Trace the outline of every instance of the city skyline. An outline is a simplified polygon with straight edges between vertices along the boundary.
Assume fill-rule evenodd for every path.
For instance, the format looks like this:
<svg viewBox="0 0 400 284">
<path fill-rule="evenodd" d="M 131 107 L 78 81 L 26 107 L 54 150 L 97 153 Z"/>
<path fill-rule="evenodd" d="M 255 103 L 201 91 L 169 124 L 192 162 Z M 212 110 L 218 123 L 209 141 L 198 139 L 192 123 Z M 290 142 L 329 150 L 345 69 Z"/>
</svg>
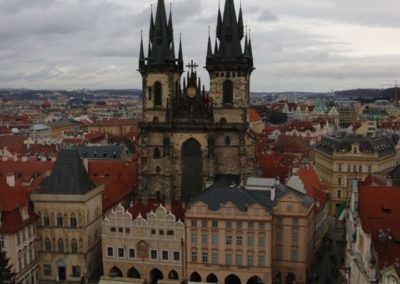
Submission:
<svg viewBox="0 0 400 284">
<path fill-rule="evenodd" d="M 382 3 L 363 3 L 359 0 L 350 2 L 328 0 L 315 2 L 310 0 L 294 1 L 290 0 L 278 1 L 244 0 L 243 4 L 244 22 L 251 30 L 256 69 L 252 79 L 252 91 L 326 91 L 360 87 L 371 88 L 380 88 L 385 84 L 394 84 L 397 79 L 396 72 L 400 66 L 400 30 L 396 13 L 396 1 L 387 0 Z M 3 67 L 0 73 L 0 88 L 97 89 L 102 88 L 141 88 L 140 76 L 137 70 L 141 29 L 146 46 L 148 41 L 148 23 L 151 3 L 155 9 L 156 1 L 119 0 L 115 1 L 37 1 L 27 4 L 22 1 L 5 1 L 0 2 L 0 63 Z M 193 58 L 201 67 L 205 65 L 208 30 L 210 25 L 212 39 L 214 41 L 218 2 L 212 0 L 194 1 L 172 1 L 176 47 L 181 32 L 185 64 Z M 202 68 L 198 68 L 203 81 L 208 86 L 208 73 Z M 236 9 L 239 10 L 239 1 L 235 1 Z"/>
</svg>

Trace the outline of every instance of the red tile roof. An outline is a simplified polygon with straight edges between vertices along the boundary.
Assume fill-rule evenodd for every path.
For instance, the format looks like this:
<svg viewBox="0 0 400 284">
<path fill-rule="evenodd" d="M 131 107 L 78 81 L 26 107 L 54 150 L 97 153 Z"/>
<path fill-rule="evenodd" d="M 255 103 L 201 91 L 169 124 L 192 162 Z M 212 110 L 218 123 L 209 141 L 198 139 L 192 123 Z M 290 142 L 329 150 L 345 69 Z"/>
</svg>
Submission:
<svg viewBox="0 0 400 284">
<path fill-rule="evenodd" d="M 302 181 L 304 185 L 306 192 L 307 195 L 311 197 L 315 200 L 320 204 L 319 208 L 323 208 L 327 202 L 328 200 L 328 194 L 327 189 L 321 182 L 313 166 L 309 165 L 307 166 L 299 169 L 298 174 L 299 177 Z"/>
<path fill-rule="evenodd" d="M 393 264 L 400 255 L 400 208 L 397 203 L 400 199 L 400 187 L 376 186 L 367 186 L 359 183 L 359 208 L 361 224 L 364 231 L 372 236 L 372 244 L 378 255 L 379 266 L 384 267 Z M 385 233 L 385 237 L 380 240 L 379 235 L 383 232 Z"/>
<path fill-rule="evenodd" d="M 254 109 L 250 109 L 249 116 L 249 120 L 250 122 L 254 122 L 262 120 L 262 118 L 260 114 Z"/>
</svg>

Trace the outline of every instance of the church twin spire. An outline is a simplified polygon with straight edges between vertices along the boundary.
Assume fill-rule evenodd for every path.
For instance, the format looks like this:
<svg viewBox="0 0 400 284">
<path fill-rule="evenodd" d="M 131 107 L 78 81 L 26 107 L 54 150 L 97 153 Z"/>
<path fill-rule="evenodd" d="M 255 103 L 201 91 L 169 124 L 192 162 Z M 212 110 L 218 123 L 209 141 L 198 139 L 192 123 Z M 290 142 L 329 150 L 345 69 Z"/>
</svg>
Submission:
<svg viewBox="0 0 400 284">
<path fill-rule="evenodd" d="M 183 72 L 183 67 L 182 44 L 179 44 L 178 59 L 175 55 L 175 48 L 172 15 L 172 9 L 170 9 L 169 19 L 167 20 L 165 5 L 163 0 L 158 0 L 156 12 L 155 21 L 153 15 L 153 11 L 151 11 L 149 34 L 149 42 L 147 56 L 145 58 L 143 42 L 143 37 L 142 35 L 140 47 L 139 70 L 142 72 L 149 69 L 162 71 L 167 70 L 171 70 Z"/>
<path fill-rule="evenodd" d="M 214 51 L 212 48 L 210 33 L 208 38 L 206 68 L 210 70 L 226 69 L 226 67 L 237 69 L 253 70 L 253 59 L 250 35 L 245 34 L 242 9 L 240 6 L 238 18 L 236 15 L 234 0 L 226 0 L 224 9 L 223 18 L 219 7 L 218 13 Z M 181 38 L 179 45 L 178 57 L 176 57 L 175 52 L 174 36 L 172 16 L 172 9 L 170 9 L 169 17 L 167 22 L 166 10 L 164 0 L 158 0 L 155 19 L 151 11 L 149 35 L 149 44 L 146 58 L 144 51 L 143 36 L 141 38 L 139 64 L 139 71 L 152 70 L 173 70 L 183 73 L 183 55 Z M 242 40 L 245 36 L 244 51 L 242 51 Z"/>
<path fill-rule="evenodd" d="M 252 49 L 250 35 L 245 37 L 244 52 L 242 52 L 242 46 L 241 42 L 245 34 L 242 8 L 240 6 L 238 18 L 236 16 L 236 12 L 234 2 L 234 0 L 226 0 L 224 9 L 223 18 L 219 7 L 218 12 L 216 34 L 216 39 L 213 53 L 211 49 L 211 38 L 209 34 L 207 53 L 207 59 L 206 66 L 207 70 L 223 69 L 227 67 L 253 70 L 253 62 Z"/>
</svg>

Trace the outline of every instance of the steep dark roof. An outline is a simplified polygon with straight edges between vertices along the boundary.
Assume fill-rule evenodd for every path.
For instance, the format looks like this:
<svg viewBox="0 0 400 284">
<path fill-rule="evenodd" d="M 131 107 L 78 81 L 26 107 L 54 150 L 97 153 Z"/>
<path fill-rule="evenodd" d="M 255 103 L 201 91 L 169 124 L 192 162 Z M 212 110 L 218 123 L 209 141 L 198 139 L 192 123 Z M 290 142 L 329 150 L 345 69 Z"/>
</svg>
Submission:
<svg viewBox="0 0 400 284">
<path fill-rule="evenodd" d="M 224 9 L 223 18 L 222 18 L 220 9 L 218 13 L 216 37 L 219 41 L 219 48 L 217 42 L 213 55 L 211 49 L 211 39 L 209 38 L 207 46 L 207 59 L 206 66 L 207 70 L 223 70 L 227 68 L 232 69 L 245 70 L 251 72 L 253 69 L 253 60 L 250 37 L 246 36 L 245 43 L 245 52 L 242 52 L 242 47 L 241 42 L 244 36 L 243 18 L 242 9 L 239 10 L 239 17 L 237 18 L 235 9 L 234 0 L 226 0 Z"/>
<path fill-rule="evenodd" d="M 327 136 L 323 137 L 320 143 L 315 146 L 316 149 L 322 151 L 327 154 L 332 155 L 335 151 L 345 153 L 351 152 L 352 148 L 352 144 L 359 144 L 359 150 L 363 153 L 377 153 L 379 157 L 381 157 L 392 154 L 396 152 L 395 148 L 390 138 L 386 136 L 373 138 L 359 135 L 348 135 L 344 137 L 335 137 Z"/>
<path fill-rule="evenodd" d="M 243 212 L 247 210 L 247 207 L 251 206 L 256 203 L 264 207 L 271 212 L 280 199 L 287 194 L 291 193 L 302 199 L 304 206 L 308 208 L 313 204 L 313 199 L 283 184 L 277 185 L 275 199 L 271 202 L 271 196 L 269 191 L 246 190 L 232 184 L 237 184 L 234 176 L 221 176 L 218 180 L 203 193 L 191 200 L 190 205 L 200 201 L 207 204 L 209 210 L 215 211 L 228 202 L 232 202 L 239 210 Z"/>
<path fill-rule="evenodd" d="M 151 15 L 149 37 L 149 45 L 147 58 L 144 57 L 143 39 L 141 38 L 139 60 L 139 69 L 142 73 L 147 70 L 164 71 L 169 70 L 179 72 L 183 72 L 182 47 L 181 42 L 179 46 L 180 49 L 178 58 L 175 57 L 174 37 L 173 32 L 172 13 L 170 12 L 169 18 L 167 21 L 167 17 L 164 0 L 158 0 L 155 19 L 153 19 L 153 12 Z"/>
<path fill-rule="evenodd" d="M 83 165 L 82 160 L 80 159 L 78 151 L 74 149 L 62 149 L 59 153 L 57 160 L 50 175 L 44 179 L 38 193 L 43 194 L 54 194 L 77 195 L 85 194 L 95 188 L 95 184 L 91 180 L 86 170 Z"/>
</svg>

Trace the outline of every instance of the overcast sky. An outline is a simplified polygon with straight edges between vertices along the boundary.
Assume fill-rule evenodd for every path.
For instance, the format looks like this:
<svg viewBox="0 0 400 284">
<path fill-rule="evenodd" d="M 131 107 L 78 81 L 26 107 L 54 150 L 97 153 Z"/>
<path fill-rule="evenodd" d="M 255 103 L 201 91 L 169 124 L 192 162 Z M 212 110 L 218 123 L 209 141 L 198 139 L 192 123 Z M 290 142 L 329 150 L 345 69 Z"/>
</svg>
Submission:
<svg viewBox="0 0 400 284">
<path fill-rule="evenodd" d="M 400 33 L 399 0 L 242 0 L 245 24 L 251 29 L 256 69 L 252 77 L 252 91 L 326 91 L 360 87 L 381 88 L 385 84 L 393 84 L 400 79 Z M 47 88 L 51 89 L 106 88 L 141 88 L 141 76 L 137 71 L 140 35 L 142 28 L 146 45 L 147 44 L 150 7 L 157 0 L 0 0 L 0 88 Z M 200 66 L 204 66 L 209 25 L 214 39 L 218 4 L 217 0 L 172 0 L 176 45 L 182 32 L 185 63 L 193 58 Z M 208 74 L 201 68 L 202 80 L 208 84 Z M 239 0 L 235 0 L 236 8 L 239 9 Z M 170 1 L 166 1 L 168 11 Z M 224 0 L 220 0 L 223 8 Z"/>
</svg>

